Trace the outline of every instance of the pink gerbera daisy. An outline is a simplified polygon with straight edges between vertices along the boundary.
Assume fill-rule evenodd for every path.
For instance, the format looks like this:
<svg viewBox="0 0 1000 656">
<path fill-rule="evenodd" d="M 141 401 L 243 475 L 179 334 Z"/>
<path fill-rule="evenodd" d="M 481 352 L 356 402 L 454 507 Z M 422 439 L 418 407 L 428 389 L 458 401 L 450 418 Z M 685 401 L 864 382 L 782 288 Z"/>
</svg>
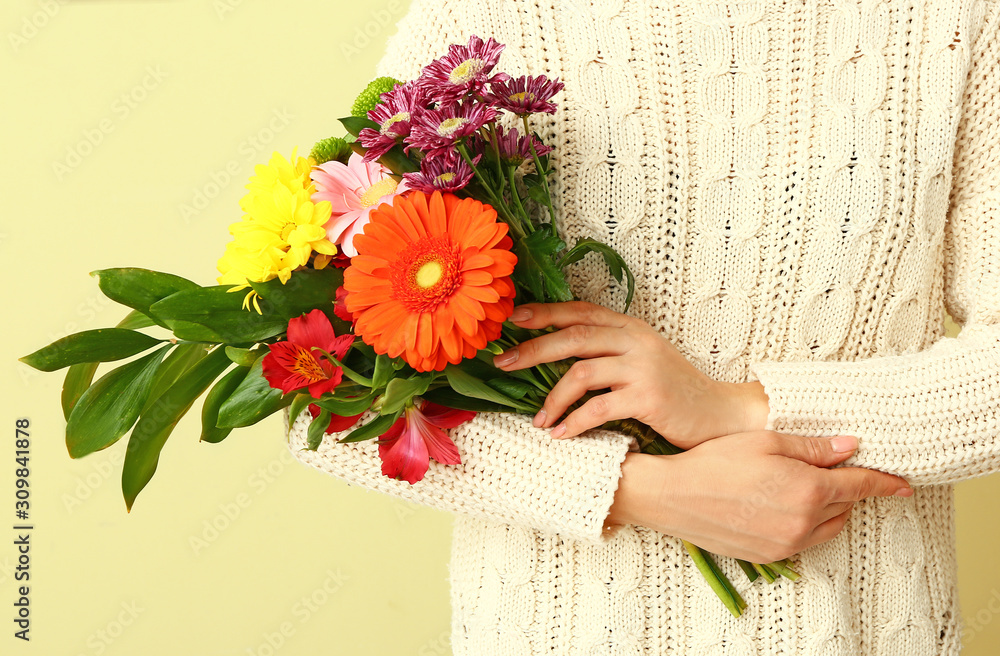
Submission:
<svg viewBox="0 0 1000 656">
<path fill-rule="evenodd" d="M 371 209 L 384 202 L 390 202 L 393 197 L 410 189 L 405 181 L 399 182 L 390 175 L 390 171 L 376 162 L 366 162 L 357 153 L 351 155 L 346 165 L 334 160 L 320 165 L 312 170 L 311 177 L 317 189 L 311 197 L 313 202 L 328 201 L 332 204 L 331 218 L 325 225 L 328 240 L 339 245 L 345 256 L 354 257 L 358 253 L 353 244 L 354 236 L 361 233 L 367 223 Z"/>
<path fill-rule="evenodd" d="M 443 464 L 461 464 L 461 459 L 457 447 L 443 430 L 456 427 L 472 419 L 476 413 L 448 408 L 426 401 L 407 408 L 404 413 L 378 441 L 383 474 L 392 478 L 401 479 L 413 484 L 422 479 L 429 468 L 429 462 L 431 458 Z"/>
<path fill-rule="evenodd" d="M 487 100 L 498 107 L 504 109 L 520 116 L 525 116 L 535 113 L 555 113 L 557 109 L 556 104 L 549 101 L 564 88 L 564 84 L 558 80 L 550 80 L 544 76 L 523 76 L 517 79 L 497 80 L 491 86 L 491 92 L 485 96 Z"/>
<path fill-rule="evenodd" d="M 424 88 L 430 98 L 443 104 L 447 104 L 461 99 L 469 95 L 479 94 L 486 85 L 494 82 L 509 79 L 508 74 L 502 73 L 490 76 L 505 46 L 490 38 L 484 42 L 480 37 L 472 35 L 467 46 L 451 45 L 448 54 L 434 61 L 424 68 L 418 84 Z"/>
</svg>

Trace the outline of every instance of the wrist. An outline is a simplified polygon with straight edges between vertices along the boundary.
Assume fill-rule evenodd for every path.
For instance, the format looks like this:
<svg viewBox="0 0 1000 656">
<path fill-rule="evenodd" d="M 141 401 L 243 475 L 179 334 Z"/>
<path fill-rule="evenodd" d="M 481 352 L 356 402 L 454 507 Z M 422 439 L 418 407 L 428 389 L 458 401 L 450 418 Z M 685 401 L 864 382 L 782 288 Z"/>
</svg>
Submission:
<svg viewBox="0 0 1000 656">
<path fill-rule="evenodd" d="M 606 530 L 616 526 L 632 525 L 649 526 L 651 515 L 658 505 L 659 491 L 664 482 L 663 468 L 667 457 L 631 452 L 626 455 L 622 465 L 622 474 L 605 525 Z"/>
<path fill-rule="evenodd" d="M 732 414 L 735 424 L 735 429 L 729 432 L 736 433 L 765 430 L 770 412 L 769 400 L 764 387 L 758 380 L 744 383 L 728 383 L 728 394 L 731 400 Z"/>
</svg>

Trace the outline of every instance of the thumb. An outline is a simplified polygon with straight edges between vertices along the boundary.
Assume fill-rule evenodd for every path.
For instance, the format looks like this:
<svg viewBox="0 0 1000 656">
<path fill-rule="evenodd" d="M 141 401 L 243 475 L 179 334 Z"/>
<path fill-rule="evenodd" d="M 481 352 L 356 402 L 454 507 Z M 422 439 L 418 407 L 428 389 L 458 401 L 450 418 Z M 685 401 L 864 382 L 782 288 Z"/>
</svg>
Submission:
<svg viewBox="0 0 1000 656">
<path fill-rule="evenodd" d="M 805 437 L 797 435 L 775 434 L 778 438 L 774 442 L 770 452 L 775 455 L 780 455 L 798 460 L 813 466 L 826 468 L 831 467 L 848 459 L 857 448 L 858 443 L 857 438 L 850 436 L 820 437 Z"/>
</svg>

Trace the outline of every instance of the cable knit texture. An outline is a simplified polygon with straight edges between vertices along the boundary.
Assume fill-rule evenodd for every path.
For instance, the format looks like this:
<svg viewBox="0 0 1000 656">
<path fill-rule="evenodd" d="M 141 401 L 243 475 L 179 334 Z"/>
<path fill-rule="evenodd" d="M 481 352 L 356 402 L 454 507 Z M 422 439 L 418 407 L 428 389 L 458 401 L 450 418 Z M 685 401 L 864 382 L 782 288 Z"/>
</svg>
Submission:
<svg viewBox="0 0 1000 656">
<path fill-rule="evenodd" d="M 409 80 L 429 61 L 474 32 L 508 44 L 500 65 L 511 73 L 556 76 L 566 82 L 558 115 L 537 120 L 536 129 L 555 147 L 556 199 L 561 231 L 570 242 L 589 235 L 610 243 L 626 256 L 640 283 L 632 313 L 658 328 L 692 363 L 720 381 L 761 380 L 771 400 L 770 427 L 809 436 L 855 434 L 861 445 L 852 463 L 900 474 L 918 486 L 913 497 L 859 502 L 840 536 L 797 556 L 801 581 L 751 585 L 728 558 L 721 563 L 750 605 L 742 619 L 731 617 L 691 565 L 678 540 L 639 527 L 601 533 L 629 443 L 623 436 L 603 433 L 555 442 L 523 417 L 484 415 L 453 432 L 464 464 L 432 467 L 425 480 L 413 486 L 382 478 L 374 444 L 338 445 L 327 439 L 317 453 L 306 452 L 304 421 L 290 431 L 291 448 L 302 461 L 354 483 L 457 513 L 451 566 L 454 653 L 458 656 L 509 654 L 932 656 L 957 654 L 960 647 L 951 483 L 1000 468 L 1000 0 L 674 0 L 415 0 L 378 71 Z M 621 310 L 623 294 L 596 259 L 575 264 L 571 280 L 578 296 Z M 942 337 L 946 311 L 964 325 L 959 338 Z"/>
</svg>

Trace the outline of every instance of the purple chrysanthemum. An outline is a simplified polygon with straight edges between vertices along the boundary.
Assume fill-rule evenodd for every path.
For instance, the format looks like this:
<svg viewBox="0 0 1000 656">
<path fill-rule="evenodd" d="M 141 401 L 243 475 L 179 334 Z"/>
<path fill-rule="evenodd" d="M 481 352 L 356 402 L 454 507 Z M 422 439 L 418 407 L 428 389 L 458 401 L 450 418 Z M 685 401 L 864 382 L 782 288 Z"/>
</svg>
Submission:
<svg viewBox="0 0 1000 656">
<path fill-rule="evenodd" d="M 380 129 L 364 128 L 359 135 L 359 140 L 366 149 L 365 161 L 375 161 L 409 136 L 414 115 L 423 110 L 427 103 L 423 90 L 412 80 L 381 96 L 381 102 L 368 113 L 368 118 L 379 124 Z"/>
<path fill-rule="evenodd" d="M 505 46 L 490 38 L 484 42 L 479 36 L 471 35 L 468 45 L 451 45 L 448 54 L 426 66 L 417 82 L 424 88 L 430 98 L 443 104 L 452 103 L 471 94 L 480 94 L 486 85 L 509 79 L 507 74 L 501 73 L 491 76 L 491 72 L 496 65 Z"/>
<path fill-rule="evenodd" d="M 481 103 L 466 103 L 461 105 L 453 104 L 442 109 L 423 111 L 411 118 L 411 132 L 407 142 L 407 150 L 416 147 L 431 157 L 441 155 L 452 150 L 455 144 L 476 132 L 482 127 L 496 118 L 496 110 Z"/>
<path fill-rule="evenodd" d="M 550 80 L 544 76 L 523 76 L 516 79 L 500 80 L 493 82 L 491 86 L 491 91 L 486 97 L 487 101 L 500 108 L 521 116 L 537 113 L 556 113 L 557 105 L 549 101 L 564 88 L 564 84 L 558 80 Z"/>
<path fill-rule="evenodd" d="M 522 135 L 516 128 L 508 131 L 498 126 L 497 131 L 499 153 L 501 160 L 510 164 L 519 165 L 526 160 L 532 159 L 531 147 L 532 143 L 538 156 L 541 157 L 551 152 L 552 148 L 548 146 L 533 136 L 529 137 Z"/>
<path fill-rule="evenodd" d="M 474 174 L 473 170 L 461 156 L 452 152 L 436 157 L 429 157 L 422 160 L 420 173 L 407 173 L 403 175 L 410 188 L 419 190 L 429 194 L 435 191 L 448 192 L 453 192 L 463 189 L 470 181 Z M 481 157 L 475 157 L 473 163 L 477 165 Z"/>
</svg>

